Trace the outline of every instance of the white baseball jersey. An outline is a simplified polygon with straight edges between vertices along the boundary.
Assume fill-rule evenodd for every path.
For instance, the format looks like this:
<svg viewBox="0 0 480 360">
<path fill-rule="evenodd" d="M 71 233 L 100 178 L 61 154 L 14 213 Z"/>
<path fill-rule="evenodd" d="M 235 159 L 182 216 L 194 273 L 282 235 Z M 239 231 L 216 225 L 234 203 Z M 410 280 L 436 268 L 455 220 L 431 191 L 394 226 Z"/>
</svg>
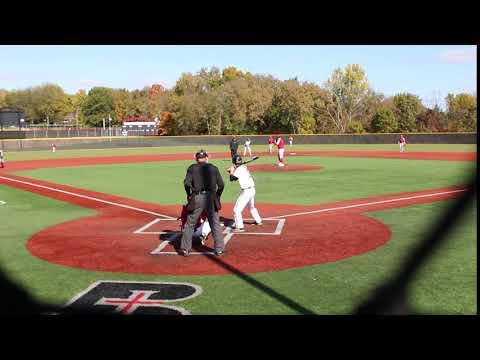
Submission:
<svg viewBox="0 0 480 360">
<path fill-rule="evenodd" d="M 251 140 L 246 140 L 245 142 L 245 146 L 248 147 L 250 147 L 251 143 Z"/>
<path fill-rule="evenodd" d="M 237 177 L 241 189 L 245 189 L 250 188 L 255 186 L 255 184 L 253 178 L 250 173 L 246 165 L 242 165 L 238 167 L 237 167 L 233 173 L 233 176 Z"/>
</svg>

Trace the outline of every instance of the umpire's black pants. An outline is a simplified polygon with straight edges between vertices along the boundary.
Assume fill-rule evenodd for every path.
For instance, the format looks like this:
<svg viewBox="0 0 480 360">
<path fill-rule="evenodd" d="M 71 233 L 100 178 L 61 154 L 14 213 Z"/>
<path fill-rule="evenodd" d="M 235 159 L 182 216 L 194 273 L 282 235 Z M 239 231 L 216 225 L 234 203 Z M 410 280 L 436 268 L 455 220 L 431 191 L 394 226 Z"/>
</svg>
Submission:
<svg viewBox="0 0 480 360">
<path fill-rule="evenodd" d="M 191 250 L 192 246 L 192 238 L 194 231 L 194 227 L 203 211 L 206 210 L 208 215 L 208 219 L 212 232 L 215 250 L 223 251 L 224 247 L 224 242 L 221 225 L 220 226 L 219 213 L 215 208 L 212 196 L 216 195 L 208 192 L 206 193 L 198 194 L 194 195 L 195 209 L 191 212 L 188 213 L 187 219 L 181 240 L 180 248 L 183 250 Z"/>
<path fill-rule="evenodd" d="M 234 158 L 237 154 L 237 149 L 233 150 L 234 149 L 231 149 L 231 153 L 232 163 L 233 163 Z"/>
</svg>

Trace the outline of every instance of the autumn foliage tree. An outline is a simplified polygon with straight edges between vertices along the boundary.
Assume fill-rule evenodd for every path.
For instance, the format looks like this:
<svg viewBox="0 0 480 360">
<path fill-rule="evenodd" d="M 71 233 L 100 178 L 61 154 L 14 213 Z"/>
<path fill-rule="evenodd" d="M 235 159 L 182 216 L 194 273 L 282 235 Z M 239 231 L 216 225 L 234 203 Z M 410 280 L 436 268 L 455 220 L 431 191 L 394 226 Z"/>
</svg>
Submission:
<svg viewBox="0 0 480 360">
<path fill-rule="evenodd" d="M 268 74 L 252 74 L 230 65 L 222 70 L 216 67 L 202 68 L 195 73 L 183 72 L 172 88 L 168 89 L 157 83 L 140 89 L 115 89 L 104 87 L 94 87 L 87 93 L 80 91 L 72 95 L 67 94 L 58 85 L 50 84 L 14 91 L 0 90 L 0 107 L 11 107 L 23 109 L 29 122 L 61 122 L 67 117 L 74 120 L 75 124 L 90 126 L 103 126 L 102 118 L 112 117 L 112 125 L 120 125 L 125 119 L 158 119 L 160 124 L 159 133 L 164 135 L 290 133 L 294 134 L 335 133 L 442 131 L 476 131 L 476 95 L 466 94 L 449 94 L 446 99 L 446 112 L 438 107 L 429 109 L 423 106 L 421 99 L 415 94 L 399 93 L 392 97 L 387 97 L 371 88 L 366 73 L 360 65 L 352 64 L 334 70 L 324 86 L 311 82 L 299 81 L 297 77 L 282 81 Z"/>
<path fill-rule="evenodd" d="M 447 117 L 450 124 L 450 129 L 454 131 L 476 131 L 477 127 L 477 107 L 476 96 L 464 93 L 461 93 L 456 95 L 452 94 L 448 94 L 446 98 L 447 106 Z"/>
<path fill-rule="evenodd" d="M 82 110 L 85 116 L 85 121 L 87 125 L 99 127 L 103 125 L 103 119 L 107 119 L 109 115 L 113 118 L 115 115 L 115 106 L 113 94 L 112 90 L 108 88 L 102 87 L 94 87 L 89 91 L 87 96 L 85 100 L 82 105 Z"/>
<path fill-rule="evenodd" d="M 346 69 L 336 68 L 326 84 L 326 87 L 330 95 L 330 100 L 326 105 L 325 109 L 333 122 L 340 133 L 345 133 L 348 126 L 355 116 L 359 115 L 369 91 L 369 84 L 365 72 L 361 66 L 357 64 L 353 64 L 345 67 Z"/>
<path fill-rule="evenodd" d="M 432 109 L 428 109 L 424 112 L 419 115 L 416 120 L 417 124 L 416 129 L 421 132 L 443 132 L 448 131 L 447 117 L 443 111 L 437 106 Z"/>
<path fill-rule="evenodd" d="M 73 110 L 72 104 L 67 95 L 61 87 L 55 84 L 46 83 L 42 85 L 21 90 L 9 92 L 5 95 L 4 102 L 9 107 L 23 109 L 29 119 L 33 122 L 41 123 L 45 122 L 51 124 L 58 122 L 62 122 L 67 114 Z"/>
<path fill-rule="evenodd" d="M 390 108 L 384 107 L 378 109 L 372 120 L 371 126 L 373 131 L 383 133 L 390 133 L 398 131 L 398 122 L 393 111 Z"/>
<path fill-rule="evenodd" d="M 402 93 L 394 96 L 393 100 L 395 115 L 397 119 L 398 123 L 398 132 L 412 132 L 416 130 L 416 121 L 417 117 L 421 114 L 424 109 L 421 101 L 419 97 L 415 95 L 408 93 Z"/>
</svg>

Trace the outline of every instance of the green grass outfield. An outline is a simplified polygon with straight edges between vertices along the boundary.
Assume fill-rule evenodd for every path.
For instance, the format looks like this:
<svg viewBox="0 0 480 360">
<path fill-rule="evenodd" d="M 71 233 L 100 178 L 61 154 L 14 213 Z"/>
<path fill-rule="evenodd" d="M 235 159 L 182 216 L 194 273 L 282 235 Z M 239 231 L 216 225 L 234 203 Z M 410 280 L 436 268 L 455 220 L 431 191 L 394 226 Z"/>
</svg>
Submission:
<svg viewBox="0 0 480 360">
<path fill-rule="evenodd" d="M 102 156 L 116 156 L 173 153 L 194 153 L 201 148 L 203 148 L 210 152 L 222 152 L 229 151 L 228 146 L 204 144 L 200 146 L 174 146 L 131 148 L 80 149 L 62 149 L 60 146 L 54 154 L 49 150 L 23 151 L 6 151 L 5 156 L 7 161 L 29 160 L 43 159 L 83 157 Z M 291 151 L 310 150 L 367 150 L 390 151 L 398 151 L 398 145 L 394 144 L 338 144 L 336 145 L 328 144 L 320 145 L 295 145 L 291 148 L 287 145 L 287 153 Z M 476 151 L 477 144 L 407 144 L 407 151 L 444 151 L 449 152 Z M 257 151 L 267 151 L 267 145 L 253 145 L 253 152 Z M 239 146 L 239 152 L 242 153 L 244 146 Z"/>
<path fill-rule="evenodd" d="M 258 202 L 304 204 L 314 204 L 342 200 L 443 187 L 451 185 L 462 185 L 466 182 L 464 176 L 472 171 L 475 162 L 467 162 L 362 158 L 318 157 L 295 157 L 291 156 L 287 159 L 289 164 L 305 164 L 322 166 L 325 168 L 317 171 L 276 173 L 264 172 L 255 173 L 257 193 L 256 198 Z M 23 176 L 136 199 L 144 201 L 165 204 L 179 204 L 185 201 L 183 182 L 185 170 L 193 161 L 167 161 L 158 162 L 88 166 L 36 169 L 17 173 Z M 214 159 L 210 161 L 221 169 L 226 183 L 226 189 L 222 197 L 223 201 L 234 202 L 238 193 L 238 185 L 229 183 L 225 170 L 230 164 L 229 160 Z M 271 157 L 263 157 L 254 163 L 258 164 L 275 162 Z M 122 179 L 122 181 L 110 181 L 110 179 Z"/>
<path fill-rule="evenodd" d="M 28 238 L 43 228 L 72 219 L 93 214 L 93 211 L 27 192 L 0 185 L 0 199 L 7 204 L 0 205 L 0 217 L 9 220 L 0 222 L 0 264 L 10 276 L 25 286 L 34 296 L 46 301 L 63 304 L 96 280 L 185 281 L 200 285 L 204 290 L 202 295 L 178 304 L 195 314 L 296 314 L 293 309 L 235 276 L 162 276 L 98 272 L 65 267 L 49 263 L 33 256 L 24 248 Z M 252 277 L 317 314 L 345 314 L 350 312 L 373 288 L 392 274 L 408 251 L 421 239 L 451 201 L 443 201 L 369 213 L 389 226 L 393 235 L 388 243 L 374 251 L 337 262 L 281 271 L 253 274 Z M 320 165 L 325 168 L 319 171 L 282 173 L 254 173 L 258 189 L 257 202 L 308 204 L 323 203 L 338 200 L 464 184 L 464 175 L 475 168 L 475 162 L 467 162 L 358 158 L 298 157 L 289 156 L 288 163 Z M 472 314 L 477 313 L 476 296 L 477 289 L 476 204 L 467 213 L 448 241 L 422 270 L 411 289 L 410 299 L 418 310 L 427 313 Z M 182 181 L 188 161 L 107 165 L 41 169 L 19 173 L 21 175 L 161 204 L 181 204 L 185 199 Z M 55 157 L 96 156 L 182 152 L 193 152 L 199 147 L 98 150 L 78 150 L 60 151 L 54 154 L 48 152 L 8 153 L 8 160 L 16 155 L 25 159 L 39 156 L 44 158 Z M 396 150 L 397 146 L 383 145 L 299 146 L 295 149 L 361 149 Z M 412 144 L 410 151 L 458 151 L 475 150 L 469 145 L 419 145 L 415 150 Z M 234 201 L 238 192 L 238 185 L 227 182 L 223 201 Z M 225 161 L 212 159 L 222 170 L 229 164 Z M 211 151 L 223 151 L 224 147 L 206 147 Z M 265 156 L 258 163 L 267 163 L 273 160 Z"/>
</svg>

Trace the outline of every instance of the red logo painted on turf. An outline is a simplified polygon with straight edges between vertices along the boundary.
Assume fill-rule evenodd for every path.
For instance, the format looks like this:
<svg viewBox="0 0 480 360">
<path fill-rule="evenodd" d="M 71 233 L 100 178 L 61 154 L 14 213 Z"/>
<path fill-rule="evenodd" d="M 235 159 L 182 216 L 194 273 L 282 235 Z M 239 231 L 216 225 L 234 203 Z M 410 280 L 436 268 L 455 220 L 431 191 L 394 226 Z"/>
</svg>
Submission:
<svg viewBox="0 0 480 360">
<path fill-rule="evenodd" d="M 163 305 L 165 301 L 157 300 L 148 300 L 149 296 L 158 293 L 158 291 L 132 291 L 132 295 L 127 299 L 115 298 L 102 298 L 94 304 L 97 305 L 116 305 L 115 311 L 119 312 L 123 314 L 130 314 L 134 312 L 138 307 L 143 306 L 147 307 L 152 306 L 158 307 Z"/>
</svg>

